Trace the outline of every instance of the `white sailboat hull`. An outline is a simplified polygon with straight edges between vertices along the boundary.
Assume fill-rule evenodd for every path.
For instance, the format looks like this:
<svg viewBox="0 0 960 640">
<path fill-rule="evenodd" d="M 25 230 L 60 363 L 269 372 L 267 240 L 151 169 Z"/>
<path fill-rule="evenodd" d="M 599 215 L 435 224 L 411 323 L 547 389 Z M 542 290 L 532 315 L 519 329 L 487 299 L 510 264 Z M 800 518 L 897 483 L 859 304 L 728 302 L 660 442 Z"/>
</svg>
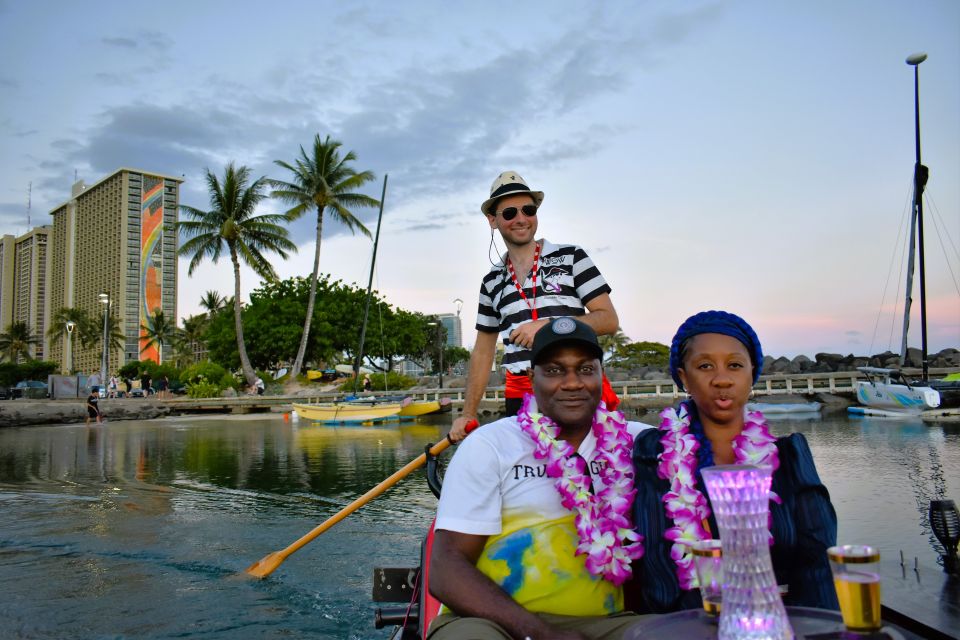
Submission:
<svg viewBox="0 0 960 640">
<path fill-rule="evenodd" d="M 940 394 L 935 390 L 929 387 L 910 386 L 870 380 L 872 381 L 857 381 L 857 398 L 862 406 L 913 414 L 918 414 L 922 411 L 939 407 L 940 403 Z"/>
</svg>

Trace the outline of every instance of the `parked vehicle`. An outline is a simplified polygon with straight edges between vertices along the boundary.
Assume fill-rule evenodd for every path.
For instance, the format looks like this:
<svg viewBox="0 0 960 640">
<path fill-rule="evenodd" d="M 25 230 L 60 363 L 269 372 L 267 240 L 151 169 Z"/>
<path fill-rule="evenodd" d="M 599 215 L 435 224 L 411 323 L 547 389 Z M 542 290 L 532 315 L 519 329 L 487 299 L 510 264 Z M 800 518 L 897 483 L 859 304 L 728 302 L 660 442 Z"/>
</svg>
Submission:
<svg viewBox="0 0 960 640">
<path fill-rule="evenodd" d="M 44 399 L 48 398 L 48 387 L 45 382 L 32 380 L 25 380 L 17 383 L 14 387 L 10 389 L 10 394 L 13 399 L 21 398 L 32 399 Z"/>
</svg>

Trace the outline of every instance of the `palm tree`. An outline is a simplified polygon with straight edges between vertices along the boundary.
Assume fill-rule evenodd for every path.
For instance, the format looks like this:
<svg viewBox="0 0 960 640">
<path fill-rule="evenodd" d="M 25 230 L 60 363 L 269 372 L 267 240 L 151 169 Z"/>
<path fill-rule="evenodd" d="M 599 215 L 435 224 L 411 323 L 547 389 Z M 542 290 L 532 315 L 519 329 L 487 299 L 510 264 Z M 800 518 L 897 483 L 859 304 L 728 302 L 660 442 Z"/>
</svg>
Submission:
<svg viewBox="0 0 960 640">
<path fill-rule="evenodd" d="M 250 183 L 250 168 L 243 166 L 237 168 L 231 162 L 225 169 L 222 182 L 207 168 L 206 174 L 211 210 L 205 211 L 184 205 L 179 208 L 188 219 L 178 222 L 177 227 L 187 240 L 179 249 L 179 254 L 192 256 L 188 268 L 189 276 L 206 257 L 217 263 L 226 249 L 234 270 L 234 291 L 233 302 L 235 326 L 242 371 L 249 385 L 253 385 L 257 379 L 244 346 L 241 315 L 240 274 L 241 260 L 263 278 L 270 280 L 276 279 L 276 272 L 263 252 L 274 252 L 286 259 L 289 252 L 296 252 L 297 246 L 289 240 L 287 229 L 280 225 L 289 221 L 289 216 L 282 214 L 269 214 L 255 215 L 256 206 L 265 198 L 266 178 L 262 177 Z"/>
<path fill-rule="evenodd" d="M 4 354 L 11 362 L 16 363 L 22 355 L 30 355 L 30 347 L 40 343 L 40 339 L 26 322 L 17 321 L 10 324 L 0 336 L 0 353 Z"/>
<path fill-rule="evenodd" d="M 357 159 L 352 150 L 341 156 L 340 148 L 342 143 L 327 136 L 323 141 L 317 133 L 310 155 L 301 145 L 301 153 L 294 165 L 278 160 L 276 164 L 292 172 L 291 183 L 270 179 L 269 184 L 273 189 L 271 196 L 294 206 L 286 212 L 291 220 L 296 219 L 315 208 L 317 216 L 315 250 L 310 289 L 304 326 L 298 351 L 291 372 L 291 377 L 296 377 L 301 372 L 306 351 L 316 295 L 324 213 L 328 211 L 333 219 L 345 225 L 354 233 L 358 230 L 369 238 L 371 233 L 357 218 L 351 210 L 360 207 L 378 207 L 379 201 L 356 190 L 376 178 L 371 171 L 357 172 L 348 164 Z"/>
<path fill-rule="evenodd" d="M 622 328 L 618 328 L 614 334 L 610 334 L 599 336 L 598 340 L 604 355 L 604 360 L 610 359 L 624 347 L 630 343 L 630 339 L 624 333 Z"/>
<path fill-rule="evenodd" d="M 102 347 L 104 320 L 104 311 L 100 310 L 96 318 L 89 319 L 85 328 L 81 328 L 80 333 L 81 344 L 86 350 L 98 344 Z M 123 350 L 125 347 L 125 341 L 126 337 L 121 327 L 121 321 L 117 316 L 110 314 L 106 318 L 108 340 L 109 348 L 113 350 Z"/>
<path fill-rule="evenodd" d="M 85 344 L 87 340 L 86 334 L 90 329 L 92 320 L 84 309 L 64 307 L 58 310 L 51 319 L 47 335 L 50 340 L 62 339 L 70 333 L 71 338 L 68 342 L 69 353 L 68 364 L 74 361 L 73 355 L 75 340 L 79 340 Z M 67 323 L 73 323 L 72 333 L 68 332 Z"/>
<path fill-rule="evenodd" d="M 212 290 L 207 290 L 201 299 L 200 306 L 204 308 L 211 317 L 220 311 L 225 307 L 227 302 L 226 298 L 220 295 L 218 291 Z"/>
<path fill-rule="evenodd" d="M 180 332 L 176 326 L 175 322 L 166 317 L 161 309 L 155 309 L 148 319 L 147 323 L 141 325 L 142 334 L 146 339 L 144 344 L 141 348 L 141 354 L 148 349 L 155 345 L 158 347 L 159 363 L 163 363 L 163 346 L 174 342 L 177 338 Z"/>
<path fill-rule="evenodd" d="M 177 367 L 198 362 L 197 353 L 205 351 L 204 341 L 204 334 L 209 324 L 209 319 L 206 314 L 197 314 L 183 319 L 183 326 L 173 342 Z"/>
</svg>

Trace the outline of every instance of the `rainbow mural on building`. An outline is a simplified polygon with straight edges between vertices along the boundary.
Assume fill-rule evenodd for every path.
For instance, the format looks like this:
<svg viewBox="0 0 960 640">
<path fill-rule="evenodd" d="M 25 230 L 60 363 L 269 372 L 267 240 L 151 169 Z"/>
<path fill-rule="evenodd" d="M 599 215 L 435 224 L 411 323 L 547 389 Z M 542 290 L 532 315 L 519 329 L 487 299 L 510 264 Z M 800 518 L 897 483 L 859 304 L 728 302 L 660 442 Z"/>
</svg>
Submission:
<svg viewBox="0 0 960 640">
<path fill-rule="evenodd" d="M 149 345 L 144 326 L 152 327 L 152 314 L 157 310 L 162 308 L 162 272 L 163 260 L 162 251 L 163 219 L 163 189 L 164 183 L 162 179 L 144 176 L 143 189 L 141 200 L 141 250 L 140 273 L 140 337 L 139 342 L 140 360 L 149 359 L 160 363 L 160 354 L 156 345 Z"/>
</svg>

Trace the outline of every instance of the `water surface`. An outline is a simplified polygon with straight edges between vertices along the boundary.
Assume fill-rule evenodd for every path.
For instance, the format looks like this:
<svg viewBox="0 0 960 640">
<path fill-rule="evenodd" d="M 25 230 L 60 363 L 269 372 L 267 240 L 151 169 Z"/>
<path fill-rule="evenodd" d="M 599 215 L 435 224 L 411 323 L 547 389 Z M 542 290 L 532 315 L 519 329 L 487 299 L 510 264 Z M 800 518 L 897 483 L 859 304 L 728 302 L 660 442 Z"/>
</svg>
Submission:
<svg viewBox="0 0 960 640">
<path fill-rule="evenodd" d="M 388 632 L 374 630 L 370 577 L 375 566 L 416 566 L 420 540 L 436 502 L 419 472 L 294 554 L 267 580 L 247 579 L 241 572 L 254 561 L 292 542 L 421 453 L 425 443 L 437 441 L 449 426 L 449 415 L 415 425 L 375 427 L 319 427 L 272 417 L 184 417 L 159 420 L 0 429 L 0 638 L 386 638 Z M 930 497 L 960 498 L 960 474 L 945 471 L 960 468 L 960 426 L 838 418 L 771 422 L 774 433 L 805 432 L 840 517 L 840 541 L 876 544 L 885 555 L 903 551 L 926 565 L 935 563 L 924 514 Z"/>
</svg>

